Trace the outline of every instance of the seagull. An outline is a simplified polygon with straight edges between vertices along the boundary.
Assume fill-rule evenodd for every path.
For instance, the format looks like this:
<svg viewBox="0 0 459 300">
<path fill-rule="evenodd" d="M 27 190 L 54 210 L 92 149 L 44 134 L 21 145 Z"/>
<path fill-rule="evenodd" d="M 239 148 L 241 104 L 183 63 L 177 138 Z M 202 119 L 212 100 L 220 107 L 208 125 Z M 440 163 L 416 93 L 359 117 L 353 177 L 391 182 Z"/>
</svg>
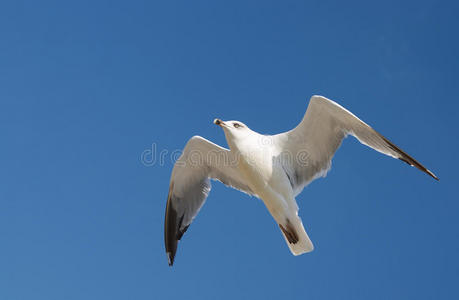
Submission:
<svg viewBox="0 0 459 300">
<path fill-rule="evenodd" d="M 211 189 L 210 179 L 217 180 L 228 186 L 261 199 L 277 224 L 291 252 L 295 256 L 312 251 L 314 247 L 298 215 L 298 207 L 295 197 L 312 181 L 327 174 L 331 166 L 331 161 L 342 140 L 348 135 L 354 136 L 361 143 L 379 152 L 400 160 L 426 173 L 435 179 L 439 180 L 434 174 L 409 155 L 339 104 L 322 96 L 312 96 L 302 121 L 292 130 L 274 135 L 263 135 L 252 130 L 241 121 L 223 121 L 215 118 L 214 123 L 223 129 L 229 148 L 229 150 L 199 136 L 193 136 L 187 143 L 181 155 L 175 163 L 171 176 L 165 216 L 165 247 L 169 266 L 173 265 L 178 243 L 203 205 Z"/>
</svg>

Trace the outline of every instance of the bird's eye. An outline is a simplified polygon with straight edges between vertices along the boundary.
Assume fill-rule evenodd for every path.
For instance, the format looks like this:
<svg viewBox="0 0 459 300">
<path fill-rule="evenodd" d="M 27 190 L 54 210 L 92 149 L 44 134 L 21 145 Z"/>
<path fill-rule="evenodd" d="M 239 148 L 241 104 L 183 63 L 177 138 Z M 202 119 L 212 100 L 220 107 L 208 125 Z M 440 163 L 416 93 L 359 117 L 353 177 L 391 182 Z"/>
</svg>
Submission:
<svg viewBox="0 0 459 300">
<path fill-rule="evenodd" d="M 233 126 L 236 128 L 238 128 L 242 126 L 238 123 L 233 123 Z"/>
</svg>

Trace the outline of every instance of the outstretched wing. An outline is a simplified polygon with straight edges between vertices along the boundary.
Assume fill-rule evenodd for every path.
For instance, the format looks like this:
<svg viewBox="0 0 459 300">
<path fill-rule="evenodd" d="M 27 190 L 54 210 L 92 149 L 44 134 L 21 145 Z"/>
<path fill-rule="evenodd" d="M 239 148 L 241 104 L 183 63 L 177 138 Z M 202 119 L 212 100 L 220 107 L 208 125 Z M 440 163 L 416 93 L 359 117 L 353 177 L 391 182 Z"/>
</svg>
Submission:
<svg viewBox="0 0 459 300">
<path fill-rule="evenodd" d="M 400 159 L 408 164 L 417 168 L 438 180 L 436 176 L 417 161 L 372 128 L 340 105 L 322 96 L 313 96 L 303 119 L 295 129 L 274 136 L 277 147 L 290 154 L 290 159 L 283 159 L 282 164 L 297 196 L 307 184 L 318 177 L 325 176 L 331 165 L 331 159 L 345 137 L 349 134 L 354 136 L 363 144 L 372 148 L 377 151 L 389 156 Z"/>
<path fill-rule="evenodd" d="M 236 159 L 229 150 L 219 146 L 199 136 L 194 136 L 188 142 L 182 154 L 177 161 L 174 166 L 171 177 L 165 217 L 165 246 L 168 257 L 169 265 L 173 264 L 178 242 L 186 231 L 204 203 L 211 188 L 210 179 L 218 180 L 227 185 L 249 194 L 253 194 L 249 187 L 244 183 L 236 167 L 237 163 Z"/>
</svg>

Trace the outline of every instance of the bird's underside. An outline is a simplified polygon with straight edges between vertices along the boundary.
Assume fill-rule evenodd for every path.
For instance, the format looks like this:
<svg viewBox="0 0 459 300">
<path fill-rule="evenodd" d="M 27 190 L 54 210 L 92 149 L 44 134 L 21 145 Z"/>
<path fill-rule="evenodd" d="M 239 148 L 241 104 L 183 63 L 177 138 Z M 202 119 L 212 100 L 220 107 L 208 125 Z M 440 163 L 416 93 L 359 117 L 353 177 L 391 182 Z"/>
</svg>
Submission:
<svg viewBox="0 0 459 300">
<path fill-rule="evenodd" d="M 204 203 L 211 188 L 210 179 L 218 180 L 226 185 L 262 199 L 266 206 L 277 223 L 292 253 L 296 255 L 311 251 L 313 247 L 299 217 L 295 198 L 307 184 L 319 177 L 324 176 L 330 167 L 332 158 L 344 138 L 348 135 L 353 135 L 363 144 L 381 153 L 401 160 L 438 180 L 436 176 L 413 158 L 344 108 L 329 99 L 319 96 L 313 96 L 303 119 L 298 126 L 287 132 L 270 136 L 261 135 L 251 130 L 241 122 L 216 120 L 214 123 L 222 127 L 231 150 L 219 146 L 203 138 L 196 136 L 189 140 L 182 154 L 174 166 L 171 177 L 165 217 L 165 244 L 169 265 L 173 264 L 179 241 Z M 259 159 L 257 168 L 246 164 L 249 150 L 256 153 L 263 147 L 271 147 L 269 153 L 275 153 L 268 161 L 277 167 L 269 181 L 263 176 L 263 163 Z M 286 159 L 281 155 L 275 155 L 287 151 L 292 159 Z M 264 139 L 270 139 L 268 145 L 259 142 Z M 262 180 L 266 180 L 266 189 L 260 188 L 263 184 Z"/>
</svg>

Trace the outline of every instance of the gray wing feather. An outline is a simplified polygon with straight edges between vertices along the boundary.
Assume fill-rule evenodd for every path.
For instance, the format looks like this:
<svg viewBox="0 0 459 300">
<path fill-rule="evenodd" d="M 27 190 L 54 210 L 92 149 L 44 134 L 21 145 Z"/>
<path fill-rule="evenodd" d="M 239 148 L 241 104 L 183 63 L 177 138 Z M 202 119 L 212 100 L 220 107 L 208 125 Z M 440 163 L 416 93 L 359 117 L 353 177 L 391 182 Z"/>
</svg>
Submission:
<svg viewBox="0 0 459 300">
<path fill-rule="evenodd" d="M 199 136 L 194 136 L 188 142 L 182 154 L 175 164 L 172 172 L 167 203 L 165 221 L 165 245 L 169 262 L 169 266 L 173 264 L 178 242 L 202 207 L 210 191 L 211 187 L 210 179 L 214 179 L 220 181 L 226 185 L 234 188 L 249 194 L 253 194 L 249 187 L 244 183 L 236 167 L 237 162 L 230 151 L 211 142 Z"/>
<path fill-rule="evenodd" d="M 325 176 L 331 165 L 331 159 L 345 137 L 350 134 L 356 138 L 363 144 L 372 148 L 377 151 L 389 156 L 399 159 L 439 180 L 434 174 L 406 153 L 353 114 L 338 104 L 322 96 L 313 96 L 303 119 L 297 127 L 290 131 L 275 136 L 275 142 L 282 151 L 291 153 L 291 159 L 281 161 L 292 184 L 295 194 L 299 194 L 307 184 L 318 177 Z"/>
</svg>

